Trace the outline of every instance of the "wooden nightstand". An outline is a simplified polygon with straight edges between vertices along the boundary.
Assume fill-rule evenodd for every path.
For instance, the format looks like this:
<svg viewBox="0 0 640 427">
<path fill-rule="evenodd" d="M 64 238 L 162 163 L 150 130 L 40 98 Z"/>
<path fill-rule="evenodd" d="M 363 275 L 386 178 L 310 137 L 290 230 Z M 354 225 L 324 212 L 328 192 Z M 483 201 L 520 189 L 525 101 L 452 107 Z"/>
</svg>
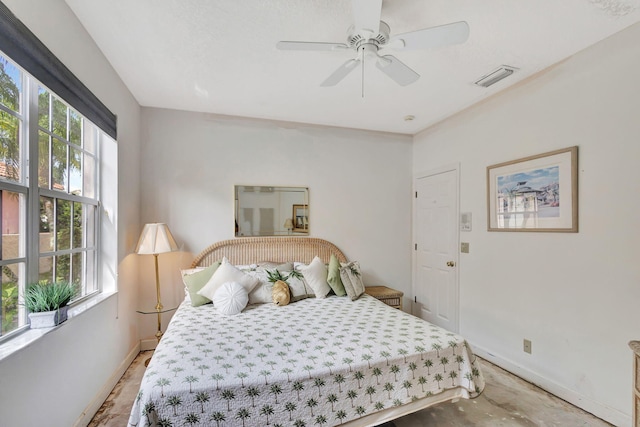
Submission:
<svg viewBox="0 0 640 427">
<path fill-rule="evenodd" d="M 392 307 L 402 310 L 402 302 L 403 292 L 384 286 L 372 286 L 370 287 L 365 287 L 365 293 L 379 300 Z"/>
<path fill-rule="evenodd" d="M 634 370 L 633 393 L 633 416 L 632 427 L 640 427 L 640 341 L 632 341 L 628 344 L 634 353 Z"/>
</svg>

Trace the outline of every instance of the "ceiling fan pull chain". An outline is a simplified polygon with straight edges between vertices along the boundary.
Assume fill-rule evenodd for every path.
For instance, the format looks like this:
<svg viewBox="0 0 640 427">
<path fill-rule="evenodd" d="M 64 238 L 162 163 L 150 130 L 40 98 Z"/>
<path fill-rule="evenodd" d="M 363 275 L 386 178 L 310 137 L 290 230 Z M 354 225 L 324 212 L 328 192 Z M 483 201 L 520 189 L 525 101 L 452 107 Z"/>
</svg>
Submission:
<svg viewBox="0 0 640 427">
<path fill-rule="evenodd" d="M 365 62 L 365 58 L 364 45 L 362 48 L 362 70 L 361 89 L 361 97 L 364 98 L 364 78 Z"/>
</svg>

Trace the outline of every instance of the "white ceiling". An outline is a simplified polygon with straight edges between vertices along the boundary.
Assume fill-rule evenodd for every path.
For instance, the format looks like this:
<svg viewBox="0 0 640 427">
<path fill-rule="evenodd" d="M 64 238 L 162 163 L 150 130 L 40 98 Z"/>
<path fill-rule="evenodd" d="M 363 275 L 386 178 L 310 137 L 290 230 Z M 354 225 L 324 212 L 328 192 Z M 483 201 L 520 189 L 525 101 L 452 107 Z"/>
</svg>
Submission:
<svg viewBox="0 0 640 427">
<path fill-rule="evenodd" d="M 361 95 L 362 74 L 359 68 L 334 87 L 320 87 L 320 83 L 344 62 L 354 56 L 353 51 L 315 52 L 279 51 L 275 47 L 279 40 L 346 42 L 347 29 L 353 23 L 351 0 L 65 0 L 142 106 L 156 107 L 409 134 L 414 134 L 453 114 L 554 64 L 640 20 L 640 0 L 383 0 L 381 19 L 389 24 L 392 35 L 463 20 L 469 24 L 470 34 L 467 43 L 427 50 L 396 52 L 395 56 L 422 76 L 416 83 L 401 87 L 369 63 L 364 70 L 364 99 Z M 477 87 L 473 82 L 503 64 L 520 68 L 517 73 L 489 88 Z M 406 115 L 416 116 L 413 121 L 404 121 Z"/>
</svg>

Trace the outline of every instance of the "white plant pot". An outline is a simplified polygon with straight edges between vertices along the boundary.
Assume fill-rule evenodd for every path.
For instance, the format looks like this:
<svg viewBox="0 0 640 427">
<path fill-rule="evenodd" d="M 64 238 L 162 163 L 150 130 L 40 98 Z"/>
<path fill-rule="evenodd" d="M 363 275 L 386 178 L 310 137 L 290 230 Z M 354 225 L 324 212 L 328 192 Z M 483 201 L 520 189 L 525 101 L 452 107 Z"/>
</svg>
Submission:
<svg viewBox="0 0 640 427">
<path fill-rule="evenodd" d="M 30 327 L 33 328 L 46 328 L 53 327 L 67 320 L 67 314 L 68 306 L 64 306 L 58 310 L 45 312 L 29 313 Z"/>
</svg>

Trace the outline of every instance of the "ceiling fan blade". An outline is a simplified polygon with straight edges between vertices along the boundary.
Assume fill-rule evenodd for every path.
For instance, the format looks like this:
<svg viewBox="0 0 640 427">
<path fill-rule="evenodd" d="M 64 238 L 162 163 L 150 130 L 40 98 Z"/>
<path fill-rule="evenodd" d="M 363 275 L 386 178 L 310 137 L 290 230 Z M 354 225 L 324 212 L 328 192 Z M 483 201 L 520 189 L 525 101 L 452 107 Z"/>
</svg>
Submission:
<svg viewBox="0 0 640 427">
<path fill-rule="evenodd" d="M 392 55 L 379 56 L 376 66 L 379 69 L 401 86 L 405 86 L 415 82 L 419 79 L 420 75 L 418 74 L 406 65 Z"/>
<path fill-rule="evenodd" d="M 463 43 L 468 39 L 469 33 L 469 25 L 464 21 L 453 23 L 424 29 L 397 35 L 391 37 L 388 46 L 392 48 L 409 50 L 410 49 L 418 49 L 431 48 Z"/>
<path fill-rule="evenodd" d="M 363 30 L 375 36 L 379 32 L 381 10 L 382 6 L 382 0 L 352 0 L 352 4 L 354 19 L 354 29 L 359 32 Z"/>
<path fill-rule="evenodd" d="M 348 45 L 340 43 L 310 42 L 294 41 L 280 41 L 276 44 L 276 48 L 280 50 L 303 51 L 332 51 L 345 49 L 349 49 Z"/>
<path fill-rule="evenodd" d="M 343 64 L 335 71 L 324 81 L 321 84 L 322 87 L 334 86 L 345 78 L 349 73 L 354 70 L 360 61 L 361 60 L 355 59 L 350 59 Z"/>
</svg>

